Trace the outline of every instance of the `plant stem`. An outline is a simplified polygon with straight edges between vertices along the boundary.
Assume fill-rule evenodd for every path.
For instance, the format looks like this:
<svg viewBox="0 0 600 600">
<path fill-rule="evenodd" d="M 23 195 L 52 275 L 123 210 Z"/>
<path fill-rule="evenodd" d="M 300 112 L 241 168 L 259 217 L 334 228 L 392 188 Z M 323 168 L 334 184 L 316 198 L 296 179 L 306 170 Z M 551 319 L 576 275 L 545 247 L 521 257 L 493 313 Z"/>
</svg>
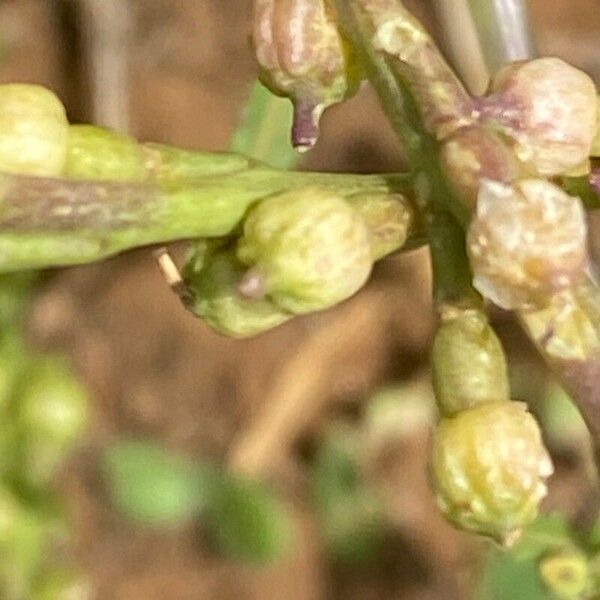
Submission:
<svg viewBox="0 0 600 600">
<path fill-rule="evenodd" d="M 468 210 L 454 196 L 445 180 L 439 164 L 437 143 L 425 129 L 420 112 L 409 90 L 409 84 L 388 58 L 374 49 L 372 41 L 374 26 L 361 9 L 361 2 L 356 0 L 334 0 L 341 26 L 362 59 L 363 65 L 400 140 L 404 145 L 412 168 L 417 201 L 425 218 L 425 225 L 430 243 L 436 302 L 439 308 L 448 303 L 470 303 L 478 296 L 472 287 L 470 270 L 466 253 L 463 227 L 467 225 L 469 218 Z M 402 3 L 387 3 L 386 8 L 395 7 L 403 11 Z"/>
<path fill-rule="evenodd" d="M 415 224 L 415 207 L 402 193 L 410 187 L 408 178 L 403 175 L 351 175 L 318 173 L 282 172 L 261 167 L 255 167 L 234 172 L 169 182 L 157 180 L 144 183 L 82 182 L 0 174 L 0 272 L 89 263 L 126 250 L 145 245 L 166 243 L 177 240 L 228 235 L 236 229 L 250 206 L 268 195 L 317 185 L 347 196 L 361 192 L 398 194 L 403 210 L 401 216 L 404 223 Z"/>
</svg>

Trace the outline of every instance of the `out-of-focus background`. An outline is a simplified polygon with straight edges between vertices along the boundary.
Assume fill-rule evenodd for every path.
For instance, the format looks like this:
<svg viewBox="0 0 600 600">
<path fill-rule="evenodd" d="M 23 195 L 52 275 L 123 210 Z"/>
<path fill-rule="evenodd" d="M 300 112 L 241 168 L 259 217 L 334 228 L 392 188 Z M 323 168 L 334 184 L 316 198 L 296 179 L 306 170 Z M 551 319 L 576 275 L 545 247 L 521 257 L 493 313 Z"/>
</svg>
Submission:
<svg viewBox="0 0 600 600">
<path fill-rule="evenodd" d="M 162 278 L 149 250 L 144 249 L 89 267 L 56 270 L 46 276 L 26 315 L 27 341 L 33 347 L 67 354 L 91 395 L 88 429 L 55 483 L 65 503 L 72 533 L 68 553 L 100 600 L 322 600 L 463 600 L 477 596 L 490 545 L 453 530 L 439 516 L 428 488 L 427 467 L 431 396 L 427 381 L 427 355 L 433 327 L 426 251 L 396 256 L 378 265 L 371 283 L 353 299 L 326 313 L 299 319 L 250 341 L 224 339 L 185 311 Z M 73 122 L 96 121 L 127 130 L 137 138 L 206 150 L 227 150 L 256 71 L 248 43 L 250 0 L 131 0 L 110 14 L 98 14 L 88 0 L 2 0 L 0 4 L 1 80 L 43 83 L 61 95 Z M 124 438 L 149 440 L 192 461 L 226 464 L 233 473 L 264 480 L 273 486 L 291 516 L 295 534 L 292 546 L 274 563 L 259 567 L 222 555 L 204 535 L 200 518 L 169 527 L 148 527 L 124 517 L 113 506 L 98 462 L 104 449 Z M 354 439 L 359 428 L 364 442 L 357 462 L 361 477 L 377 496 L 377 510 L 384 514 L 383 540 L 375 549 L 336 549 L 315 500 L 314 483 L 323 446 L 336 437 Z M 356 98 L 326 113 L 321 141 L 300 167 L 313 170 L 376 172 L 401 169 L 403 156 L 369 89 L 363 89 Z M 531 11 L 540 53 L 557 55 L 586 70 L 600 83 L 600 5 L 597 0 L 530 0 Z M 581 432 L 561 436 L 550 417 L 546 426 L 558 468 L 545 509 L 558 509 L 575 518 L 585 513 L 588 485 Z M 525 342 L 501 315 L 496 318 L 512 359 L 515 384 L 523 396 L 538 394 L 524 385 L 536 371 Z M 431 24 L 428 10 L 417 0 L 411 6 Z"/>
</svg>

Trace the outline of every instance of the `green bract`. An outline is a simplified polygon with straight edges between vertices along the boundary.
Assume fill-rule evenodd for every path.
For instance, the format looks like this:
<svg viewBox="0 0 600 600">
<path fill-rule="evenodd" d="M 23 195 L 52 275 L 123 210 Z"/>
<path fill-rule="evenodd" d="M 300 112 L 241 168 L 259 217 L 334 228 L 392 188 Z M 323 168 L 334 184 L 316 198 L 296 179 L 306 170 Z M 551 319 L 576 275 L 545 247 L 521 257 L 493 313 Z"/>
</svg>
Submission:
<svg viewBox="0 0 600 600">
<path fill-rule="evenodd" d="M 73 125 L 69 127 L 68 148 L 64 173 L 67 178 L 82 180 L 135 181 L 144 179 L 146 173 L 143 154 L 140 147 L 133 138 L 102 128 L 89 125 Z"/>
<path fill-rule="evenodd" d="M 519 534 L 521 529 L 535 518 L 541 500 L 547 493 L 545 481 L 553 472 L 552 462 L 544 446 L 538 425 L 522 403 L 510 402 L 491 402 L 471 408 L 454 417 L 442 419 L 434 438 L 432 461 L 435 488 L 438 505 L 446 517 L 460 528 L 489 536 L 502 543 L 509 543 Z"/>
<path fill-rule="evenodd" d="M 65 110 L 59 99 L 50 91 L 40 86 L 27 84 L 0 84 L 0 171 L 38 176 L 57 176 L 61 174 L 65 161 L 68 133 L 68 123 Z"/>
<path fill-rule="evenodd" d="M 242 338 L 253 336 L 273 328 L 288 320 L 292 316 L 278 308 L 269 299 L 255 299 L 244 297 L 237 288 L 244 277 L 245 268 L 232 251 L 221 249 L 215 251 L 207 250 L 204 257 L 193 256 L 185 268 L 184 277 L 191 295 L 191 299 L 187 305 L 190 310 L 203 319 L 216 330 L 231 337 Z"/>
<path fill-rule="evenodd" d="M 263 290 L 281 309 L 297 314 L 320 310 L 330 307 L 350 297 L 362 287 L 368 279 L 372 266 L 371 239 L 369 230 L 363 218 L 341 197 L 330 191 L 315 187 L 286 193 L 268 198 L 251 211 L 245 222 L 243 235 L 238 244 L 238 258 L 252 269 L 253 276 L 262 279 Z"/>
<path fill-rule="evenodd" d="M 451 416 L 461 411 L 493 399 L 509 401 L 509 388 L 505 356 L 500 342 L 489 324 L 485 314 L 477 310 L 447 311 L 435 338 L 432 355 L 433 383 L 439 408 L 444 415 Z"/>
</svg>

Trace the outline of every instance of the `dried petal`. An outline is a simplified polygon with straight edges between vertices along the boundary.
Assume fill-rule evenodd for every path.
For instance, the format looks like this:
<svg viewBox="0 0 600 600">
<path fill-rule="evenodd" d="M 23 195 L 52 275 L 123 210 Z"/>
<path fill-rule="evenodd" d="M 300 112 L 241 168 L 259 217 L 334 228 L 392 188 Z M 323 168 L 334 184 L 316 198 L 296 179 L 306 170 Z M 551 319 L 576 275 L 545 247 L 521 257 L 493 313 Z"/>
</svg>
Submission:
<svg viewBox="0 0 600 600">
<path fill-rule="evenodd" d="M 581 278 L 587 263 L 586 222 L 584 209 L 580 200 L 568 195 L 560 188 L 544 180 L 532 179 L 519 181 L 510 186 L 489 180 L 482 183 L 478 199 L 477 210 L 468 234 L 468 249 L 474 276 L 474 286 L 486 297 L 504 309 L 526 309 L 545 305 L 554 293 L 572 286 Z"/>
</svg>

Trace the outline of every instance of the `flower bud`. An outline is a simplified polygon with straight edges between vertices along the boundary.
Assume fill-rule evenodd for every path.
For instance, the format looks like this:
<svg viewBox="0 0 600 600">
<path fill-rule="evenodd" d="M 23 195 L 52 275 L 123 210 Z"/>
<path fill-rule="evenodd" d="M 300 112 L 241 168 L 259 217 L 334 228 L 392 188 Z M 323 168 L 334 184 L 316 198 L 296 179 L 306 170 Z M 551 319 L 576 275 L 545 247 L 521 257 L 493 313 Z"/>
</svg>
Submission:
<svg viewBox="0 0 600 600">
<path fill-rule="evenodd" d="M 587 229 L 584 209 L 579 199 L 569 196 L 559 187 L 543 180 L 529 179 L 506 185 L 496 182 L 484 181 L 479 192 L 476 216 L 471 223 L 467 244 L 474 276 L 474 285 L 480 293 L 504 309 L 526 309 L 545 305 L 553 294 L 573 286 L 583 275 L 587 262 Z"/>
<path fill-rule="evenodd" d="M 475 208 L 481 181 L 485 179 L 507 183 L 519 178 L 519 164 L 510 148 L 501 136 L 490 128 L 479 126 L 462 127 L 445 141 L 441 147 L 440 157 L 444 171 L 448 180 L 459 199 L 471 209 Z"/>
<path fill-rule="evenodd" d="M 328 308 L 350 297 L 364 285 L 370 274 L 373 263 L 370 232 L 363 218 L 341 197 L 330 191 L 315 187 L 285 193 L 265 199 L 249 214 L 244 225 L 244 233 L 238 244 L 238 258 L 251 268 L 249 279 L 262 282 L 260 286 L 277 306 L 294 314 L 300 314 Z"/>
<path fill-rule="evenodd" d="M 238 289 L 246 270 L 243 264 L 239 262 L 232 251 L 223 250 L 212 253 L 208 252 L 201 262 L 195 256 L 188 262 L 184 273 L 185 281 L 192 297 L 186 307 L 217 331 L 225 335 L 237 338 L 244 338 L 254 336 L 273 328 L 288 320 L 292 316 L 277 308 L 268 298 L 256 299 L 244 297 Z"/>
<path fill-rule="evenodd" d="M 371 236 L 372 257 L 374 262 L 403 247 L 408 239 L 409 231 L 412 225 L 411 216 L 403 204 L 405 198 L 399 194 L 369 193 L 358 193 L 346 198 L 347 203 L 360 214 L 369 228 Z"/>
<path fill-rule="evenodd" d="M 541 559 L 539 567 L 540 577 L 547 588 L 554 596 L 561 600 L 578 600 L 584 597 L 587 589 L 592 579 L 586 556 L 581 552 L 574 550 L 567 550 L 556 554 L 551 554 Z"/>
<path fill-rule="evenodd" d="M 64 106 L 52 92 L 40 86 L 27 84 L 0 84 L 0 171 L 9 173 L 51 177 L 60 175 L 64 165 L 67 145 L 68 123 Z"/>
<path fill-rule="evenodd" d="M 588 75 L 557 58 L 542 58 L 529 61 L 517 62 L 502 69 L 493 80 L 490 95 L 484 102 L 482 111 L 513 141 L 515 153 L 519 160 L 538 175 L 553 176 L 565 174 L 587 162 L 597 127 L 596 88 Z"/>
<path fill-rule="evenodd" d="M 437 503 L 446 517 L 459 528 L 485 535 L 505 544 L 513 541 L 523 527 L 536 517 L 539 504 L 547 492 L 545 481 L 553 472 L 552 462 L 543 443 L 538 425 L 524 404 L 515 402 L 489 402 L 469 409 L 452 418 L 443 418 L 434 436 L 432 464 Z"/>
<path fill-rule="evenodd" d="M 273 93 L 290 98 L 294 105 L 295 111 L 292 135 L 293 146 L 300 150 L 309 150 L 317 141 L 320 116 L 326 108 L 347 98 L 355 92 L 360 81 L 360 76 L 349 46 L 343 40 L 337 28 L 332 11 L 325 0 L 255 0 L 253 38 L 256 57 L 261 67 L 260 79 Z"/>
<path fill-rule="evenodd" d="M 146 174 L 143 153 L 134 138 L 105 129 L 89 125 L 71 125 L 69 129 L 68 147 L 64 175 L 70 179 L 83 180 L 136 181 L 144 180 Z"/>
<path fill-rule="evenodd" d="M 490 400 L 509 401 L 509 388 L 505 356 L 501 344 L 483 312 L 469 308 L 468 310 L 448 310 L 442 316 L 442 323 L 435 336 L 432 355 L 433 384 L 437 402 L 441 412 L 446 416 L 452 416 L 462 411 Z"/>
</svg>

